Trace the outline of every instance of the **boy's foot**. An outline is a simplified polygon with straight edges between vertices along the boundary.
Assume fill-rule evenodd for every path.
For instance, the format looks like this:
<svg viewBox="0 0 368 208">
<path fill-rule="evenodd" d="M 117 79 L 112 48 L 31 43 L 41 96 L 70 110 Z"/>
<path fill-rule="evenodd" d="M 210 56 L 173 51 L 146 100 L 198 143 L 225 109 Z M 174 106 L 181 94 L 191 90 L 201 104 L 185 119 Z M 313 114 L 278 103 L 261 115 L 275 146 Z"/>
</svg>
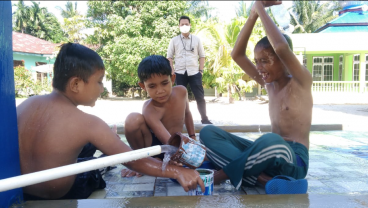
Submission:
<svg viewBox="0 0 368 208">
<path fill-rule="evenodd" d="M 211 124 L 213 123 L 208 120 L 201 120 L 202 124 Z"/>
</svg>

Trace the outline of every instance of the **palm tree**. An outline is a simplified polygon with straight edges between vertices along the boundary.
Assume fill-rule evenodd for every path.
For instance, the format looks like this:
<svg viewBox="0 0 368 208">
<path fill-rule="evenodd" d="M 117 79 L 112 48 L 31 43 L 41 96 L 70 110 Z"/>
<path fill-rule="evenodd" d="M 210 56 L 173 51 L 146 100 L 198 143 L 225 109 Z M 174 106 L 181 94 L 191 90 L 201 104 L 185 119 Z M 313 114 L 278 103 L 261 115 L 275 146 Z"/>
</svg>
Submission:
<svg viewBox="0 0 368 208">
<path fill-rule="evenodd" d="M 241 98 L 240 94 L 246 91 L 250 91 L 254 83 L 253 82 L 247 83 L 242 80 L 244 73 L 238 65 L 232 60 L 231 53 L 232 49 L 234 46 L 238 36 L 245 21 L 245 18 L 241 17 L 242 18 L 235 19 L 228 25 L 221 24 L 211 20 L 198 26 L 196 33 L 203 41 L 207 56 L 206 61 L 206 72 L 203 77 L 203 82 L 206 87 L 211 87 L 215 86 L 216 91 L 221 93 L 227 91 L 230 104 L 233 99 L 233 95 L 237 96 Z M 252 53 L 248 49 L 247 54 Z"/>
<path fill-rule="evenodd" d="M 215 8 L 209 6 L 208 1 L 203 1 L 195 0 L 193 1 L 188 1 L 188 7 L 186 11 L 187 13 L 191 14 L 195 17 L 197 18 L 201 18 L 203 17 L 205 21 L 211 18 L 212 17 L 210 12 Z"/>
<path fill-rule="evenodd" d="M 247 18 L 249 17 L 249 13 L 250 11 L 251 10 L 247 9 L 246 3 L 245 1 L 241 1 L 239 2 L 239 6 L 236 10 L 236 16 L 239 17 L 243 17 Z M 252 5 L 248 8 L 252 8 L 252 6 L 254 2 L 252 2 Z"/>
<path fill-rule="evenodd" d="M 28 6 L 25 5 L 23 0 L 21 0 L 17 4 L 12 5 L 17 7 L 17 10 L 13 13 L 13 17 L 15 21 L 15 28 L 12 30 L 18 31 L 24 33 L 26 29 L 28 20 L 30 15 Z"/>
<path fill-rule="evenodd" d="M 291 17 L 291 24 L 295 26 L 294 33 L 305 33 L 305 32 L 309 33 L 313 32 L 325 24 L 334 19 L 333 12 L 341 9 L 341 8 L 337 1 L 330 2 L 308 1 L 302 1 L 298 0 L 293 2 L 293 6 L 289 10 Z"/>
<path fill-rule="evenodd" d="M 77 8 L 77 2 L 75 2 L 75 4 L 74 8 L 72 2 L 68 1 L 65 6 L 65 10 L 63 9 L 59 6 L 56 7 L 57 9 L 61 11 L 61 16 L 64 18 L 70 18 L 80 14 L 78 13 Z"/>
<path fill-rule="evenodd" d="M 38 3 L 32 1 L 32 5 L 29 9 L 30 19 L 29 17 L 30 23 L 28 30 L 29 28 L 29 34 L 33 35 L 39 38 L 45 39 L 46 34 L 45 27 L 44 23 L 46 18 L 47 10 L 45 7 L 40 7 Z"/>
</svg>

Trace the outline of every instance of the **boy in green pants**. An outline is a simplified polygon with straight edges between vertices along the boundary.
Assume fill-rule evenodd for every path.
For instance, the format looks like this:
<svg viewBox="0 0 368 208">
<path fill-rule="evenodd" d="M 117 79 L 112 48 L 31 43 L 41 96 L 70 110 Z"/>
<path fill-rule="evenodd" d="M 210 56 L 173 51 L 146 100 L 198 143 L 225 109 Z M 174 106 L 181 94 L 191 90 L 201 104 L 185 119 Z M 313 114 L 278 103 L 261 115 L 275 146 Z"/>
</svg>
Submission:
<svg viewBox="0 0 368 208">
<path fill-rule="evenodd" d="M 200 133 L 200 140 L 207 148 L 207 157 L 219 170 L 215 175 L 215 183 L 230 178 L 231 182 L 237 189 L 241 186 L 254 186 L 257 181 L 264 185 L 275 176 L 280 175 L 297 179 L 302 179 L 306 176 L 308 168 L 308 161 L 309 135 L 313 103 L 311 92 L 312 78 L 310 72 L 301 64 L 293 53 L 290 37 L 282 34 L 265 11 L 266 7 L 282 3 L 278 1 L 256 1 L 248 19 L 239 35 L 232 53 L 232 58 L 246 73 L 261 85 L 265 87 L 269 96 L 269 111 L 272 129 L 272 133 L 263 135 L 254 142 L 233 135 L 213 126 L 206 126 Z M 254 50 L 255 65 L 250 61 L 245 52 L 254 24 L 259 16 L 265 29 L 267 36 L 258 42 Z"/>
</svg>

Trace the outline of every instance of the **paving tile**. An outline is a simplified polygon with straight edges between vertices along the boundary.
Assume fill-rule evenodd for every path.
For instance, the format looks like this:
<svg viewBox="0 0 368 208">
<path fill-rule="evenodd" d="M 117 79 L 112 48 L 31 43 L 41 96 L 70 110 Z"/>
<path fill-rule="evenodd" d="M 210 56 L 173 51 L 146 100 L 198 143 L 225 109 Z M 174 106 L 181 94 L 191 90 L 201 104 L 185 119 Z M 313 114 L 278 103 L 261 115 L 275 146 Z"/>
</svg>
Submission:
<svg viewBox="0 0 368 208">
<path fill-rule="evenodd" d="M 355 181 L 353 182 L 335 182 L 339 185 L 345 188 L 349 191 L 351 192 L 355 192 L 368 191 L 368 183 L 363 182 L 359 181 Z"/>
<path fill-rule="evenodd" d="M 326 185 L 321 182 L 322 181 L 316 180 L 308 180 L 308 187 L 322 187 Z"/>
<path fill-rule="evenodd" d="M 331 166 L 323 162 L 313 162 L 315 163 L 310 163 L 309 166 L 310 169 L 315 168 L 331 168 Z"/>
<path fill-rule="evenodd" d="M 123 192 L 124 191 L 153 191 L 154 189 L 154 183 L 148 183 L 144 184 L 129 184 L 125 185 Z"/>
<path fill-rule="evenodd" d="M 165 184 L 167 185 L 167 196 L 188 196 L 188 192 L 185 192 L 182 186 L 178 184 L 170 183 Z"/>
<path fill-rule="evenodd" d="M 258 192 L 260 194 L 266 194 L 264 187 L 256 186 L 255 187 L 255 188 Z"/>
<path fill-rule="evenodd" d="M 259 193 L 255 187 L 242 187 L 243 191 L 248 195 L 258 195 Z"/>
<path fill-rule="evenodd" d="M 135 176 L 132 182 L 134 184 L 138 184 L 151 183 L 155 183 L 156 177 L 148 176 L 144 175 L 146 176 L 136 177 Z"/>
<path fill-rule="evenodd" d="M 227 187 L 223 185 L 215 185 L 214 188 L 214 195 L 242 195 L 246 194 L 243 190 L 243 189 L 236 190 L 233 186 L 231 187 Z"/>
</svg>

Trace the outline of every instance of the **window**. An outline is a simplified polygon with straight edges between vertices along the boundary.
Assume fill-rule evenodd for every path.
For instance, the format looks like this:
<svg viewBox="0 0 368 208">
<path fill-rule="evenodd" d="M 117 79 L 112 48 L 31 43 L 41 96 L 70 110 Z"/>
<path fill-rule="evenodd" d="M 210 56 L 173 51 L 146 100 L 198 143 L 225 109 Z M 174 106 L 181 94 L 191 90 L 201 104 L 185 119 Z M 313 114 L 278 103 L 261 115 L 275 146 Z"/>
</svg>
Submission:
<svg viewBox="0 0 368 208">
<path fill-rule="evenodd" d="M 313 60 L 313 70 L 312 74 L 313 78 L 313 81 L 332 81 L 333 79 L 333 57 L 314 57 Z"/>
<path fill-rule="evenodd" d="M 307 57 L 305 54 L 303 57 L 303 66 L 306 67 L 307 67 Z"/>
<path fill-rule="evenodd" d="M 353 81 L 359 81 L 359 73 L 360 59 L 360 55 L 354 55 L 353 64 Z"/>
<path fill-rule="evenodd" d="M 343 74 L 342 76 L 343 72 L 343 56 L 342 54 L 339 58 L 339 81 L 343 81 L 342 80 Z"/>
<path fill-rule="evenodd" d="M 20 60 L 13 60 L 13 67 L 22 66 L 23 66 L 23 62 Z"/>
</svg>

